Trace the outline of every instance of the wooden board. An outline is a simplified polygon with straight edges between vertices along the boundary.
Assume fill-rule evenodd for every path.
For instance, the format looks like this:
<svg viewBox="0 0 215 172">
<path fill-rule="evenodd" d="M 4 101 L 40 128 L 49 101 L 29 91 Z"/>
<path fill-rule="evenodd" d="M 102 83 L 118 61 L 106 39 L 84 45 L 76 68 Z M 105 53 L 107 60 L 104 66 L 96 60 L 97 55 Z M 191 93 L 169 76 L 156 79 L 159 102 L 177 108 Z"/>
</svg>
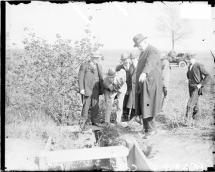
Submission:
<svg viewBox="0 0 215 172">
<path fill-rule="evenodd" d="M 122 146 L 111 146 L 107 147 L 101 147 L 91 148 L 75 149 L 56 151 L 41 151 L 38 156 L 41 157 L 46 158 L 47 161 L 56 162 L 62 162 L 77 161 L 84 160 L 103 159 L 114 158 L 119 157 L 123 157 L 128 155 L 128 150 L 126 147 Z"/>
<path fill-rule="evenodd" d="M 134 170 L 135 171 L 153 171 L 146 157 L 140 148 L 139 144 L 137 142 L 134 137 L 130 137 L 124 136 L 126 137 L 121 137 L 126 141 L 126 145 L 129 150 L 128 160 L 128 164 L 129 168 Z"/>
<path fill-rule="evenodd" d="M 109 147 L 99 147 L 91 148 L 75 149 L 56 151 L 42 151 L 38 153 L 38 154 L 35 158 L 39 160 L 39 162 L 38 166 L 40 170 L 48 170 L 49 166 L 49 164 L 61 164 L 70 162 L 85 161 L 90 160 L 109 159 L 114 158 L 118 167 L 116 168 L 122 170 L 126 170 L 127 168 L 127 158 L 129 151 L 126 147 L 122 146 L 111 146 Z M 123 160 L 123 161 L 120 160 L 124 159 Z"/>
</svg>

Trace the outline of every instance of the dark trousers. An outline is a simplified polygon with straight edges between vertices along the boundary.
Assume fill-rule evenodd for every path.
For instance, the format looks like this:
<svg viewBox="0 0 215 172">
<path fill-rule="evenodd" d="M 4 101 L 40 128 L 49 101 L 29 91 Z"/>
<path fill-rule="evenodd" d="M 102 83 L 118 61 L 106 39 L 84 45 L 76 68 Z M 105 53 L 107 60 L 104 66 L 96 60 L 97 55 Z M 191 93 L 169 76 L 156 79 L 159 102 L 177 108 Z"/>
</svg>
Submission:
<svg viewBox="0 0 215 172">
<path fill-rule="evenodd" d="M 97 121 L 99 110 L 99 96 L 93 96 L 95 97 L 89 96 L 82 96 L 82 101 L 83 105 L 82 112 L 82 116 L 85 122 L 87 121 L 91 121 L 92 123 L 96 123 Z"/>
<path fill-rule="evenodd" d="M 154 119 L 153 117 L 148 117 L 150 118 L 143 118 L 143 127 L 146 133 L 150 132 L 154 130 L 155 130 L 155 126 Z"/>
<path fill-rule="evenodd" d="M 154 130 L 156 130 L 155 122 L 154 121 L 154 117 L 143 118 L 143 115 L 140 115 L 140 118 L 142 118 L 143 124 L 143 128 L 146 134 L 147 133 L 148 133 Z M 143 104 L 142 100 L 143 101 L 141 98 L 142 95 L 140 94 L 136 94 L 136 95 L 139 100 L 138 103 L 139 101 L 139 106 L 141 107 L 142 103 Z M 142 109 L 144 108 L 137 108 L 139 111 L 140 112 L 136 111 L 135 111 L 136 113 L 143 114 L 142 111 L 143 111 Z"/>
<path fill-rule="evenodd" d="M 194 119 L 196 114 L 198 113 L 199 109 L 198 103 L 199 93 L 200 89 L 199 91 L 197 87 L 195 87 L 189 86 L 189 95 L 190 97 L 187 104 L 186 114 L 186 118 L 187 116 L 188 118 L 192 116 L 193 120 Z"/>
<path fill-rule="evenodd" d="M 123 102 L 123 118 L 126 120 L 128 120 L 129 110 L 127 107 L 127 103 L 128 101 L 129 95 L 125 95 Z"/>
</svg>

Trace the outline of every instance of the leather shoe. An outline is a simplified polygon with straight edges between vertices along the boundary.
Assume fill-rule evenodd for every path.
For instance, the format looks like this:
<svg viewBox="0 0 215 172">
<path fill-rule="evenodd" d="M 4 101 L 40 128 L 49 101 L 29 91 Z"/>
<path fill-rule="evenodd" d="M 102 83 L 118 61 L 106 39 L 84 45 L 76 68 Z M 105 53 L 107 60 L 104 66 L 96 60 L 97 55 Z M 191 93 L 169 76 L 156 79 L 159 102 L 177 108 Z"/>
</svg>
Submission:
<svg viewBox="0 0 215 172">
<path fill-rule="evenodd" d="M 147 132 L 143 138 L 146 139 L 147 139 L 152 136 L 157 134 L 157 131 L 153 130 L 155 131 Z"/>
</svg>

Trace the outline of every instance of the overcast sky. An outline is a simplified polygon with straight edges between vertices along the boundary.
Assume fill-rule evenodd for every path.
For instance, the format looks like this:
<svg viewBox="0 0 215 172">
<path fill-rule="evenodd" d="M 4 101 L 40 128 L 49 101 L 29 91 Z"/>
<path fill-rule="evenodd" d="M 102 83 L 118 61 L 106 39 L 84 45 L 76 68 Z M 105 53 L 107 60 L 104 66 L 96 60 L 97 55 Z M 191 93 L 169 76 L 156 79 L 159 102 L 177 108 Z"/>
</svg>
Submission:
<svg viewBox="0 0 215 172">
<path fill-rule="evenodd" d="M 162 36 L 158 31 L 157 27 L 158 17 L 163 15 L 163 6 L 166 6 L 160 2 L 152 3 L 146 3 L 142 2 L 134 3 L 119 3 L 115 2 L 99 4 L 72 3 L 64 4 L 57 4 L 46 2 L 33 1 L 29 4 L 11 5 L 7 4 L 6 9 L 6 31 L 10 33 L 11 41 L 16 43 L 18 47 L 22 47 L 21 43 L 24 38 L 24 28 L 28 27 L 40 36 L 50 41 L 54 40 L 57 33 L 61 34 L 65 38 L 76 40 L 84 37 L 84 28 L 88 21 L 86 17 L 92 14 L 93 18 L 89 24 L 93 32 L 97 37 L 99 41 L 103 43 L 105 49 L 129 49 L 133 47 L 132 37 L 138 33 L 142 33 L 148 35 L 152 44 L 160 49 L 171 49 L 171 44 L 170 40 Z M 189 13 L 186 13 L 186 7 L 184 3 L 178 6 L 181 11 L 181 18 L 186 17 L 192 28 L 192 35 L 187 39 L 176 44 L 176 49 L 185 50 L 203 50 L 214 49 L 215 41 L 215 34 L 211 34 L 215 29 L 215 20 L 211 17 L 214 13 L 214 8 L 207 6 L 207 2 L 201 4 L 205 7 L 198 10 L 196 5 L 193 12 L 191 6 L 187 6 Z M 188 5 L 194 6 L 197 2 Z M 178 4 L 181 2 L 174 2 L 174 4 Z M 183 4 L 183 10 L 181 7 Z"/>
</svg>

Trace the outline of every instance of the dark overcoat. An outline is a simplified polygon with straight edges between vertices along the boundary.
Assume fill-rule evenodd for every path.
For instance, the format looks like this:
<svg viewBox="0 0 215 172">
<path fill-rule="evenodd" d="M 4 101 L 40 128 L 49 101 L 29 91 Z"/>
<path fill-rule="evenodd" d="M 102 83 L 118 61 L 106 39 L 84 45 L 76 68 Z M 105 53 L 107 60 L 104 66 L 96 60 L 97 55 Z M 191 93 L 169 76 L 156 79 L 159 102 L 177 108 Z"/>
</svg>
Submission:
<svg viewBox="0 0 215 172">
<path fill-rule="evenodd" d="M 96 97 L 96 95 L 101 95 L 103 92 L 103 76 L 102 67 L 100 64 L 96 64 L 96 68 L 94 69 L 91 67 L 90 62 L 85 62 L 87 63 L 83 63 L 80 67 L 78 76 L 79 86 L 79 90 L 85 90 L 85 96 L 91 96 L 93 93 Z"/>
<path fill-rule="evenodd" d="M 136 72 L 136 76 L 135 95 L 135 99 L 136 115 L 143 115 L 143 118 L 153 117 L 158 113 L 161 111 L 162 93 L 162 74 L 161 70 L 162 68 L 160 58 L 160 54 L 158 50 L 150 45 L 146 48 L 146 50 L 141 53 L 138 62 Z M 146 73 L 147 75 L 146 80 L 140 84 L 139 80 L 141 73 Z"/>
<path fill-rule="evenodd" d="M 116 72 L 121 71 L 119 70 L 124 69 L 126 72 L 126 77 L 127 91 L 130 91 L 132 89 L 131 76 L 132 74 L 130 73 L 134 72 L 131 70 L 133 70 L 133 66 L 131 65 L 130 64 L 129 70 L 126 70 L 122 64 L 118 65 L 116 67 Z"/>
</svg>

